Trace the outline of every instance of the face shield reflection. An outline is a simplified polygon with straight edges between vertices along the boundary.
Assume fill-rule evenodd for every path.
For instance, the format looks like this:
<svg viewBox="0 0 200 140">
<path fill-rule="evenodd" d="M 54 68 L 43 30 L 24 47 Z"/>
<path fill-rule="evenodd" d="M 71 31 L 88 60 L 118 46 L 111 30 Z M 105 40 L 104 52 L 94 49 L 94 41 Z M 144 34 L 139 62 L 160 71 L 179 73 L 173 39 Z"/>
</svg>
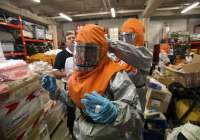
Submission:
<svg viewBox="0 0 200 140">
<path fill-rule="evenodd" d="M 135 33 L 131 33 L 123 32 L 119 34 L 119 40 L 120 40 L 127 43 L 132 44 L 136 43 L 135 42 Z"/>
<path fill-rule="evenodd" d="M 77 69 L 82 70 L 87 70 L 94 67 L 98 64 L 99 60 L 100 53 L 99 46 L 98 46 L 94 44 L 89 43 L 83 44 L 79 44 L 75 43 L 74 48 L 74 62 L 76 66 Z"/>
</svg>

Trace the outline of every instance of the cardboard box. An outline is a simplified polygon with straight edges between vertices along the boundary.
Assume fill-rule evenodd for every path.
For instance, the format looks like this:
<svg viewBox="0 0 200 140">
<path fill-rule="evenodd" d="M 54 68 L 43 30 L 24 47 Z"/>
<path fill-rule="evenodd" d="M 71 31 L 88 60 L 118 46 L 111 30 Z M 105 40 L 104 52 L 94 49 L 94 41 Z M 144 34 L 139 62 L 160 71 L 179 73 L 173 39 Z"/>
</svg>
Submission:
<svg viewBox="0 0 200 140">
<path fill-rule="evenodd" d="M 170 71 L 172 77 L 173 75 L 174 79 L 174 82 L 178 82 L 182 84 L 184 87 L 188 88 L 199 87 L 200 83 L 200 58 L 199 56 L 195 56 L 197 57 L 194 57 L 193 62 L 194 63 L 188 64 L 183 65 L 181 69 L 179 70 L 174 69 L 169 67 L 166 67 L 166 70 L 169 71 Z"/>
<path fill-rule="evenodd" d="M 198 87 L 200 84 L 200 70 L 198 70 L 198 68 L 200 64 L 196 63 L 197 64 L 189 64 L 183 67 L 183 71 L 185 72 L 178 71 L 173 69 L 169 69 L 169 68 L 167 69 L 171 71 L 172 75 L 174 78 L 174 82 L 178 82 L 182 84 L 183 86 L 187 88 Z"/>
<path fill-rule="evenodd" d="M 171 93 L 165 86 L 161 84 L 162 85 L 162 89 L 161 90 L 157 90 L 150 88 L 147 89 L 147 96 L 146 109 L 150 109 L 148 110 L 154 109 L 160 112 L 165 113 L 167 112 L 168 106 L 170 102 L 172 94 Z"/>
<path fill-rule="evenodd" d="M 200 55 L 194 54 L 194 56 L 192 62 L 193 63 L 200 63 Z"/>
<path fill-rule="evenodd" d="M 174 77 L 172 76 L 165 75 L 161 74 L 158 70 L 154 70 L 153 75 L 152 73 L 152 77 L 158 81 L 166 86 L 168 86 L 172 83 L 174 82 Z"/>
</svg>

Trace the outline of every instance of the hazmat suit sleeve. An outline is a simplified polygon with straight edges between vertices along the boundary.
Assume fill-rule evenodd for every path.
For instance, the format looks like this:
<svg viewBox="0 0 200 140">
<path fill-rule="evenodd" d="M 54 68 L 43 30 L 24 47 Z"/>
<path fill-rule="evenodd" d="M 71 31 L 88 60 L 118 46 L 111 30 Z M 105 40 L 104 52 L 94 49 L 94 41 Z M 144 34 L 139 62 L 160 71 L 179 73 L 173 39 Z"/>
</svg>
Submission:
<svg viewBox="0 0 200 140">
<path fill-rule="evenodd" d="M 112 95 L 113 93 L 113 103 L 117 106 L 118 110 L 118 114 L 116 119 L 114 123 L 114 125 L 123 125 L 127 123 L 127 126 L 129 122 L 132 121 L 136 123 L 135 121 L 138 120 L 138 122 L 141 122 L 139 113 L 141 113 L 141 106 L 139 100 L 138 94 L 137 94 L 135 85 L 132 82 L 128 76 L 126 72 L 118 72 L 113 80 L 110 81 L 110 91 Z M 137 125 L 138 129 L 139 128 L 138 126 L 140 125 Z"/>
<path fill-rule="evenodd" d="M 140 70 L 145 71 L 149 71 L 152 63 L 152 52 L 150 52 L 150 50 L 144 47 L 141 47 L 139 48 L 131 44 L 126 43 L 121 41 L 118 41 L 110 43 L 110 47 L 111 51 L 113 51 L 117 57 L 124 61 L 130 65 L 139 69 Z"/>
<path fill-rule="evenodd" d="M 86 121 L 82 115 L 75 121 L 74 126 L 74 133 L 77 139 L 86 140 L 109 140 L 113 139 L 118 140 L 124 139 L 129 140 L 141 140 L 142 138 L 141 134 L 142 126 L 142 121 L 139 112 L 141 107 L 140 106 L 135 86 L 129 78 L 126 72 L 122 71 L 124 72 L 119 72 L 114 75 L 109 84 L 104 97 L 110 99 L 113 104 L 116 105 L 118 111 L 116 120 L 111 124 L 97 124 L 89 122 Z"/>
</svg>

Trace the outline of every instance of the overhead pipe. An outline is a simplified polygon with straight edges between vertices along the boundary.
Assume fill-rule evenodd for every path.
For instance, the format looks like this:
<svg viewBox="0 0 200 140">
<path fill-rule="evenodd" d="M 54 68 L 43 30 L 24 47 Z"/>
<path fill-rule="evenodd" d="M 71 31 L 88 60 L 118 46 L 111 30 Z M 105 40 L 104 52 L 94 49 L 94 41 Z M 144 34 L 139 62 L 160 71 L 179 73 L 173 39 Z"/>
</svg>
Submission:
<svg viewBox="0 0 200 140">
<path fill-rule="evenodd" d="M 111 7 L 111 5 L 110 0 L 107 0 L 107 2 L 110 9 Z"/>
<path fill-rule="evenodd" d="M 108 10 L 108 7 L 105 0 L 102 0 L 103 4 L 105 8 L 105 10 Z"/>
<path fill-rule="evenodd" d="M 146 7 L 142 15 L 146 18 L 150 17 L 155 10 L 156 12 L 156 9 L 160 6 L 161 0 L 148 0 L 147 6 Z"/>
<path fill-rule="evenodd" d="M 77 14 L 73 15 L 72 17 L 79 17 L 92 16 L 105 15 L 110 14 L 110 11 L 105 11 L 107 12 L 97 12 L 91 13 Z M 126 14 L 135 13 L 139 13 L 144 11 L 144 9 L 136 9 L 134 10 L 119 10 L 115 12 L 118 14 Z M 155 11 L 161 11 L 174 10 L 178 10 L 182 8 L 183 7 L 179 7 L 178 6 L 174 7 L 164 8 L 159 8 Z"/>
</svg>

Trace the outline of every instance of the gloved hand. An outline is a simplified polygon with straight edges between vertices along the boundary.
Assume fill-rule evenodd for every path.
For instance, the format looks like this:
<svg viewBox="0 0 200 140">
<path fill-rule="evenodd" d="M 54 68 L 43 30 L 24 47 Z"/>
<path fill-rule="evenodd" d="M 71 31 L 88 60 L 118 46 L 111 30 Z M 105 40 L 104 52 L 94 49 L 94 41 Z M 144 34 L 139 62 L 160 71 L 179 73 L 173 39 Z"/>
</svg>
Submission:
<svg viewBox="0 0 200 140">
<path fill-rule="evenodd" d="M 61 101 L 61 102 L 70 106 L 72 106 L 70 102 L 69 101 L 67 93 L 65 90 L 61 90 L 59 91 L 60 93 L 57 92 L 57 94 L 60 94 L 55 96 L 57 96 L 57 100 Z"/>
<path fill-rule="evenodd" d="M 49 76 L 50 75 L 46 75 L 42 77 L 42 87 L 48 91 L 50 95 L 51 100 L 52 99 L 56 99 L 57 96 L 56 95 L 57 86 L 55 77 Z"/>
<path fill-rule="evenodd" d="M 105 98 L 100 95 L 95 91 L 93 91 L 92 94 L 86 94 L 84 95 L 84 99 L 81 100 L 81 103 L 84 104 L 85 107 L 84 112 L 93 119 L 93 121 L 97 122 L 98 123 L 106 124 L 110 124 L 114 122 L 117 116 L 117 107 L 109 100 Z"/>
</svg>

